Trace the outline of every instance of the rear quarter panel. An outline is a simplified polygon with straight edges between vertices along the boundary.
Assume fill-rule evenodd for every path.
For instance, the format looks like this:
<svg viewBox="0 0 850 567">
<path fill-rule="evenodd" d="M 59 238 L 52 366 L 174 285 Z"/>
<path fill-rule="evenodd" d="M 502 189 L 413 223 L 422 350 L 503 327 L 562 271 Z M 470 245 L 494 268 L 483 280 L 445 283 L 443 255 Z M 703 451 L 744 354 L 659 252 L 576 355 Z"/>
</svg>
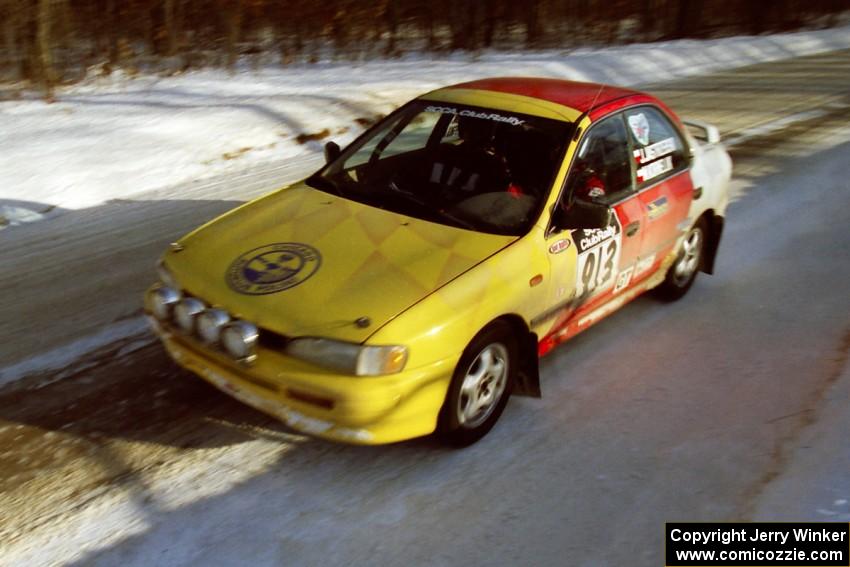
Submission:
<svg viewBox="0 0 850 567">
<path fill-rule="evenodd" d="M 732 160 L 722 144 L 715 144 L 705 145 L 689 135 L 689 142 L 693 150 L 693 160 L 691 170 L 691 176 L 695 188 L 702 188 L 702 196 L 692 202 L 690 216 L 693 220 L 698 218 L 707 210 L 713 210 L 716 215 L 725 216 L 725 212 L 729 202 L 729 189 L 732 171 Z"/>
</svg>

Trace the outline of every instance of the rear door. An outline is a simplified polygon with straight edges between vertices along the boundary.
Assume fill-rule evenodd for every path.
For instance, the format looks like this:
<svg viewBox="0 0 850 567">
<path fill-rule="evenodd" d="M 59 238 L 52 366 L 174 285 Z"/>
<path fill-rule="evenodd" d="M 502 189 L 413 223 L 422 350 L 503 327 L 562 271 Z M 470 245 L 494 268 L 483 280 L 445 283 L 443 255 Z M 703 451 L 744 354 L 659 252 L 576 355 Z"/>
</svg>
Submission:
<svg viewBox="0 0 850 567">
<path fill-rule="evenodd" d="M 624 114 L 629 133 L 629 140 L 634 161 L 638 198 L 644 211 L 644 220 L 641 227 L 642 239 L 638 260 L 629 276 L 634 284 L 652 273 L 690 223 L 688 216 L 693 196 L 693 187 L 688 168 L 687 147 L 682 136 L 662 111 L 654 106 L 645 105 L 626 110 Z"/>
</svg>

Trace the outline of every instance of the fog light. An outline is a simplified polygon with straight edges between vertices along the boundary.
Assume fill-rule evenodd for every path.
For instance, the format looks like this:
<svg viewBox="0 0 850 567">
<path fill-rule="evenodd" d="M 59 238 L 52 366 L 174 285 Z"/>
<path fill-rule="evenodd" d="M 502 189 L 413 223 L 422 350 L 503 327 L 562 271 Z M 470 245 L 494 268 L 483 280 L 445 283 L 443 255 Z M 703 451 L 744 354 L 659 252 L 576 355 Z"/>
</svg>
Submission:
<svg viewBox="0 0 850 567">
<path fill-rule="evenodd" d="M 164 286 L 159 286 L 152 289 L 148 292 L 148 310 L 158 319 L 164 321 L 170 318 L 173 309 L 180 299 L 180 293 L 172 288 Z"/>
<path fill-rule="evenodd" d="M 197 317 L 197 332 L 201 339 L 206 343 L 212 345 L 219 341 L 222 327 L 230 321 L 230 317 L 228 313 L 221 309 L 212 308 L 206 310 Z"/>
<path fill-rule="evenodd" d="M 256 345 L 258 338 L 258 330 L 256 326 L 250 323 L 243 321 L 236 321 L 228 324 L 224 327 L 221 333 L 221 342 L 225 350 L 233 357 L 239 360 L 250 362 L 256 357 Z"/>
<path fill-rule="evenodd" d="M 193 333 L 195 328 L 195 317 L 205 310 L 205 305 L 200 300 L 193 298 L 184 298 L 174 307 L 174 319 L 178 327 L 187 334 Z"/>
</svg>

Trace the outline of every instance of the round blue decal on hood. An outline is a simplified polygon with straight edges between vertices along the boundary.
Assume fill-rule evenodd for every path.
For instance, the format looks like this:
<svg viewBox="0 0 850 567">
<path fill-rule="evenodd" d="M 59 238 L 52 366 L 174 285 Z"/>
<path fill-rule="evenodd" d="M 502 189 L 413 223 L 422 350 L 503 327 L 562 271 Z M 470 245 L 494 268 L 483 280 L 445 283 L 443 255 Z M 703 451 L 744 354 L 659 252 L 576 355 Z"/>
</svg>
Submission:
<svg viewBox="0 0 850 567">
<path fill-rule="evenodd" d="M 304 282 L 317 271 L 321 263 L 321 256 L 318 250 L 306 244 L 289 242 L 269 244 L 241 254 L 229 267 L 226 274 L 227 282 L 230 288 L 237 292 L 252 295 L 260 295 L 274 293 L 294 287 Z"/>
</svg>

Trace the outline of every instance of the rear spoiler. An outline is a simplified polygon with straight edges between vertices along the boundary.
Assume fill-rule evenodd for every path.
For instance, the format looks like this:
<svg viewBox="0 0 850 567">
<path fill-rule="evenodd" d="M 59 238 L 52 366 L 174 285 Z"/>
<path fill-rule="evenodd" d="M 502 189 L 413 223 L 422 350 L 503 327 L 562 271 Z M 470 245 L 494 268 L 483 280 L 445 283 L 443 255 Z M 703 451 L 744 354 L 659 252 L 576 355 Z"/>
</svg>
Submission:
<svg viewBox="0 0 850 567">
<path fill-rule="evenodd" d="M 699 120 L 689 119 L 682 121 L 688 129 L 691 134 L 699 141 L 709 144 L 714 144 L 719 143 L 721 139 L 719 129 L 715 126 Z"/>
</svg>

